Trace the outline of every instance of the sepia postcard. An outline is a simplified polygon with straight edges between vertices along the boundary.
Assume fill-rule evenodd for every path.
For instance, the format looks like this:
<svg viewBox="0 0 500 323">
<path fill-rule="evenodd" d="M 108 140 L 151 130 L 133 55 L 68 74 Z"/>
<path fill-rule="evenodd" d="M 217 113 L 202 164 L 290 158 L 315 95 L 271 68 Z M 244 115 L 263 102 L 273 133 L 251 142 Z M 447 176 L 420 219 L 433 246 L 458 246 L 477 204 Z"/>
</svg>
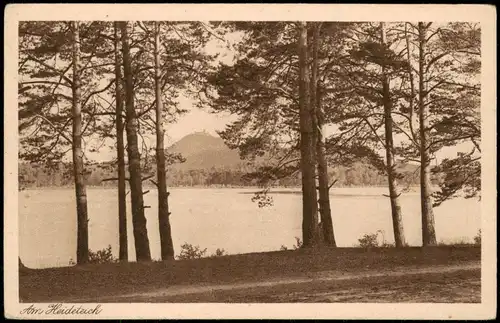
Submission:
<svg viewBox="0 0 500 323">
<path fill-rule="evenodd" d="M 4 172 L 4 317 L 14 319 L 439 319 L 492 319 L 496 317 L 496 12 L 493 6 L 473 5 L 249 4 L 10 4 L 5 9 Z"/>
</svg>

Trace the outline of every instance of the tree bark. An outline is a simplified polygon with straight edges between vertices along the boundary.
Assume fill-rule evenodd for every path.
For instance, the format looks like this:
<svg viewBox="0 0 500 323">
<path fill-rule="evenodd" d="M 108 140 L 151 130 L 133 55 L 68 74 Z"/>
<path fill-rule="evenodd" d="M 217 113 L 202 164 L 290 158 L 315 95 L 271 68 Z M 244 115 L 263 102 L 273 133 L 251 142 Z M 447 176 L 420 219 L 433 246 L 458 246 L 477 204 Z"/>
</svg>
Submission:
<svg viewBox="0 0 500 323">
<path fill-rule="evenodd" d="M 427 246 L 436 245 L 435 223 L 432 202 L 432 192 L 430 180 L 430 170 L 431 172 L 429 145 L 429 135 L 427 115 L 427 109 L 425 103 L 426 95 L 427 97 L 425 82 L 425 62 L 426 38 L 426 28 L 423 22 L 418 22 L 419 48 L 419 123 L 420 145 L 421 168 L 420 175 L 421 201 L 422 227 L 422 238 L 423 246 Z"/>
<path fill-rule="evenodd" d="M 324 128 L 324 115 L 321 104 L 321 95 L 318 83 L 319 64 L 318 59 L 319 36 L 321 28 L 321 23 L 315 23 L 313 27 L 312 56 L 312 68 L 310 101 L 313 112 L 313 121 L 315 153 L 315 157 L 317 165 L 318 186 L 319 198 L 319 210 L 321 225 L 320 227 L 322 236 L 322 241 L 329 246 L 336 246 L 334 235 L 329 194 L 328 166 L 326 158 L 325 145 L 323 134 Z"/>
<path fill-rule="evenodd" d="M 120 43 L 120 38 L 118 34 L 118 22 L 114 22 L 115 52 L 115 75 L 116 117 L 117 147 L 118 180 L 118 208 L 119 230 L 119 260 L 126 262 L 128 261 L 128 246 L 127 227 L 126 204 L 126 189 L 125 166 L 125 150 L 123 133 L 124 131 L 124 127 L 122 115 L 123 113 L 123 96 L 122 83 L 121 66 Z"/>
<path fill-rule="evenodd" d="M 164 134 L 162 110 L 163 110 L 161 92 L 161 78 L 160 43 L 160 23 L 155 21 L 155 41 L 154 45 L 155 67 L 155 83 L 156 105 L 156 156 L 157 168 L 158 202 L 159 231 L 160 235 L 161 253 L 162 260 L 174 259 L 174 251 L 171 233 L 171 226 L 169 220 L 170 213 L 169 210 L 168 198 L 169 194 L 167 190 L 166 173 L 166 166 L 164 146 Z"/>
<path fill-rule="evenodd" d="M 86 188 L 84 176 L 84 168 L 82 144 L 82 126 L 81 103 L 80 64 L 80 46 L 79 23 L 76 21 L 71 22 L 73 41 L 73 73 L 72 96 L 72 115 L 73 119 L 72 132 L 72 147 L 73 171 L 75 187 L 77 210 L 77 265 L 88 263 L 89 252 L 88 251 L 88 216 L 87 203 Z"/>
<path fill-rule="evenodd" d="M 386 162 L 391 210 L 395 243 L 396 247 L 403 247 L 406 245 L 402 220 L 402 216 L 401 207 L 399 201 L 399 195 L 396 182 L 397 174 L 395 167 L 394 145 L 393 136 L 393 128 L 392 111 L 393 109 L 388 78 L 386 69 L 384 65 L 382 65 L 382 78 L 383 98 L 385 126 L 385 140 Z M 385 46 L 386 42 L 385 26 L 383 22 L 380 23 L 382 45 Z"/>
<path fill-rule="evenodd" d="M 144 212 L 144 202 L 143 197 L 140 159 L 140 155 L 138 147 L 137 127 L 138 123 L 134 105 L 134 97 L 133 78 L 131 68 L 129 44 L 127 28 L 129 23 L 123 21 L 121 24 L 122 48 L 125 82 L 126 114 L 126 121 L 127 149 L 129 164 L 130 188 L 131 194 L 132 214 L 133 230 L 137 261 L 151 261 L 151 257 L 145 217 Z"/>
<path fill-rule="evenodd" d="M 302 225 L 303 239 L 303 246 L 307 248 L 317 245 L 318 241 L 318 209 L 315 176 L 314 150 L 313 141 L 314 134 L 311 109 L 309 99 L 308 59 L 307 36 L 307 26 L 306 22 L 300 22 L 298 47 L 299 55 L 299 69 L 300 73 L 299 80 L 299 98 L 300 120 L 300 139 L 301 161 L 303 204 L 303 221 Z"/>
<path fill-rule="evenodd" d="M 317 161 L 319 189 L 319 200 L 321 227 L 325 244 L 334 247 L 336 246 L 336 242 L 334 234 L 329 193 L 329 189 L 328 166 L 326 158 L 325 146 L 324 135 L 323 137 L 324 128 L 322 108 L 320 104 L 320 94 L 318 93 L 317 101 L 318 115 L 318 134 L 316 150 L 317 148 Z"/>
</svg>

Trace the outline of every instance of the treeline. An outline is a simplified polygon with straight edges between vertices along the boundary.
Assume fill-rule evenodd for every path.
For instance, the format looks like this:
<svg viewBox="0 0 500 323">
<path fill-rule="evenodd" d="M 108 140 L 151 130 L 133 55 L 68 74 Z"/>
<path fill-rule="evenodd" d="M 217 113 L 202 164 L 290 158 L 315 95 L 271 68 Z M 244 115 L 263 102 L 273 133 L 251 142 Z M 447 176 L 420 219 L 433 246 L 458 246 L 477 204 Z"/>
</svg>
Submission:
<svg viewBox="0 0 500 323">
<path fill-rule="evenodd" d="M 419 182 L 423 246 L 436 245 L 434 210 L 439 204 L 464 192 L 466 197 L 481 195 L 481 120 L 480 111 L 481 31 L 479 23 L 457 22 L 273 22 L 119 21 L 32 21 L 19 23 L 19 160 L 42 166 L 22 169 L 19 180 L 29 185 L 71 183 L 75 188 L 77 219 L 77 265 L 89 262 L 86 186 L 109 181 L 118 183 L 119 259 L 127 262 L 126 195 L 130 196 L 135 249 L 138 261 L 152 261 L 144 211 L 144 186 L 153 184 L 158 190 L 158 217 L 162 260 L 174 259 L 168 185 L 204 183 L 240 183 L 246 180 L 264 189 L 254 197 L 264 207 L 269 201 L 266 190 L 275 185 L 300 184 L 302 192 L 302 248 L 315 248 L 322 244 L 335 247 L 334 224 L 335 205 L 330 204 L 329 189 L 334 185 L 368 185 L 387 184 L 396 247 L 406 246 L 400 198 L 405 184 Z M 195 107 L 237 118 L 218 133 L 229 148 L 238 150 L 240 157 L 255 167 L 244 171 L 219 169 L 169 173 L 170 166 L 182 158 L 166 153 L 164 138 L 169 126 L 186 112 L 180 105 L 180 97 L 189 97 Z M 108 144 L 116 150 L 117 167 L 97 167 L 85 154 Z M 209 54 L 207 43 L 218 42 L 233 53 L 233 62 L 222 63 L 218 53 Z M 435 165 L 435 156 L 446 147 L 464 146 L 464 151 Z M 418 163 L 417 177 L 407 176 L 398 161 Z M 433 168 L 437 175 L 439 188 L 435 193 L 432 188 Z M 71 167 L 60 164 L 71 155 Z M 270 163 L 256 163 L 263 155 Z M 144 139 L 145 135 L 155 138 L 154 144 Z"/>
<path fill-rule="evenodd" d="M 167 171 L 167 178 L 169 187 L 209 187 L 213 186 L 236 187 L 257 186 L 256 180 L 246 178 L 249 171 L 247 167 L 233 168 L 221 168 L 213 167 L 208 169 L 193 169 L 187 170 L 174 168 Z M 73 186 L 72 163 L 61 163 L 50 168 L 42 165 L 35 165 L 22 162 L 19 166 L 19 184 L 22 189 L 52 187 L 66 187 Z M 329 177 L 336 181 L 334 186 L 338 187 L 353 186 L 387 186 L 387 181 L 386 177 L 368 164 L 357 163 L 351 167 L 342 166 L 329 170 Z M 86 185 L 101 187 L 116 187 L 117 180 L 108 180 L 116 177 L 117 167 L 104 162 L 87 167 L 84 179 Z M 399 182 L 403 186 L 413 186 L 418 185 L 419 181 L 418 167 L 402 170 L 402 176 Z M 301 183 L 300 173 L 295 175 L 276 180 L 271 186 L 275 187 L 299 187 Z M 156 176 L 154 170 L 150 175 Z"/>
<path fill-rule="evenodd" d="M 481 36 L 480 26 L 474 23 L 392 22 L 304 22 L 222 22 L 218 24 L 245 36 L 237 48 L 237 58 L 233 64 L 221 64 L 208 79 L 209 89 L 207 103 L 213 111 L 236 114 L 239 118 L 219 133 L 230 147 L 239 149 L 241 155 L 250 159 L 270 153 L 279 162 L 261 167 L 254 177 L 269 185 L 300 170 L 303 205 L 303 247 L 308 248 L 323 244 L 336 247 L 332 218 L 335 207 L 330 204 L 329 189 L 335 181 L 328 172 L 329 167 L 352 165 L 355 160 L 366 160 L 386 177 L 396 248 L 407 245 L 402 221 L 403 210 L 399 198 L 403 189 L 397 160 L 418 162 L 423 246 L 436 245 L 434 207 L 464 191 L 467 198 L 479 194 L 481 138 L 480 99 Z M 470 150 L 450 159 L 446 159 L 434 168 L 435 155 L 443 148 L 465 143 Z M 439 174 L 437 193 L 432 187 L 433 167 Z M 262 207 L 270 202 L 264 191 L 256 199 Z"/>
</svg>

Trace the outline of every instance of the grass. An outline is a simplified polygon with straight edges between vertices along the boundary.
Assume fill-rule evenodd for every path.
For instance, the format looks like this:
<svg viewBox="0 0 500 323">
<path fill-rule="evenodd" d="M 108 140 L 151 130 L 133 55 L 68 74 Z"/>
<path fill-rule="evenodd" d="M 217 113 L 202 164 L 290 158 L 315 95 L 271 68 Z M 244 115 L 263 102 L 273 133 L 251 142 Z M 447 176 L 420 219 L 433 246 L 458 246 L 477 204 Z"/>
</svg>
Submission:
<svg viewBox="0 0 500 323">
<path fill-rule="evenodd" d="M 397 277 L 386 276 L 378 277 L 369 277 L 362 279 L 339 280 L 289 284 L 269 287 L 248 288 L 229 290 L 215 290 L 203 293 L 196 293 L 172 296 L 159 296 L 142 298 L 140 302 L 154 302 L 161 303 L 165 302 L 192 303 L 196 302 L 211 303 L 296 303 L 311 302 L 318 303 L 351 302 L 370 303 L 375 302 L 379 303 L 394 302 L 401 303 L 405 302 L 448 303 L 458 302 L 463 303 L 480 303 L 480 269 L 475 270 L 461 270 L 450 273 L 435 273 L 413 274 Z M 135 298 L 125 298 L 120 301 L 133 301 Z"/>
<path fill-rule="evenodd" d="M 325 248 L 318 250 L 309 250 L 305 249 L 225 256 L 220 257 L 145 263 L 116 263 L 45 269 L 20 269 L 20 297 L 22 302 L 62 302 L 73 299 L 82 299 L 97 300 L 132 293 L 142 293 L 173 286 L 244 283 L 259 282 L 269 279 L 283 279 L 297 277 L 305 277 L 333 270 L 338 274 L 346 273 L 391 271 L 395 268 L 433 266 L 480 262 L 480 247 L 471 247 L 439 246 L 440 247 L 374 248 L 369 249 L 355 248 Z M 290 299 L 290 292 L 286 290 L 295 288 L 291 284 L 282 291 L 272 289 L 260 288 L 231 296 L 235 291 L 230 291 L 228 296 L 213 296 L 216 301 L 222 299 L 244 299 L 248 301 L 257 300 L 266 295 L 280 301 L 281 292 Z M 414 284 L 420 284 L 447 283 L 446 277 L 442 274 L 433 280 L 414 275 Z M 369 280 L 364 282 L 343 282 L 343 289 L 358 288 L 372 288 Z M 314 288 L 321 292 L 323 283 L 315 287 L 307 287 L 311 299 L 317 296 Z M 409 279 L 401 279 L 402 288 L 409 284 L 413 286 Z M 374 278 L 384 286 L 384 277 Z M 476 282 L 481 273 L 477 272 L 473 275 Z M 458 282 L 464 281 L 457 277 L 453 277 Z M 146 299 L 142 301 L 153 301 Z"/>
</svg>

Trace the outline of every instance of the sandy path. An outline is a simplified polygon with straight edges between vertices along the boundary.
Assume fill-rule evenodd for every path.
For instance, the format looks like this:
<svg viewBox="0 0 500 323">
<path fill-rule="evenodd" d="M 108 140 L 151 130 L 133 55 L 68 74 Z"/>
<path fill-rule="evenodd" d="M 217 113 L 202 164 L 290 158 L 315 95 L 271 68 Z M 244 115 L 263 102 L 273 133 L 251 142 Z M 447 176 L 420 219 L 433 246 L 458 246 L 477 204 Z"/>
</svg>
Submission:
<svg viewBox="0 0 500 323">
<path fill-rule="evenodd" d="M 241 283 L 202 285 L 173 285 L 166 288 L 160 288 L 147 292 L 133 293 L 118 295 L 112 295 L 95 298 L 76 298 L 71 300 L 71 302 L 94 302 L 98 301 L 107 302 L 122 302 L 128 300 L 140 301 L 141 300 L 150 300 L 156 298 L 170 297 L 182 295 L 210 293 L 216 291 L 225 291 L 241 289 L 265 287 L 271 287 L 290 284 L 315 283 L 347 280 L 377 277 L 385 277 L 389 276 L 394 277 L 417 274 L 424 274 L 447 273 L 463 270 L 475 270 L 480 269 L 480 262 L 468 262 L 463 264 L 451 265 L 427 266 L 401 267 L 390 270 L 373 271 L 373 269 L 363 269 L 357 273 L 337 271 L 324 271 L 312 273 L 302 277 L 279 279 L 268 279 L 261 281 Z"/>
</svg>

